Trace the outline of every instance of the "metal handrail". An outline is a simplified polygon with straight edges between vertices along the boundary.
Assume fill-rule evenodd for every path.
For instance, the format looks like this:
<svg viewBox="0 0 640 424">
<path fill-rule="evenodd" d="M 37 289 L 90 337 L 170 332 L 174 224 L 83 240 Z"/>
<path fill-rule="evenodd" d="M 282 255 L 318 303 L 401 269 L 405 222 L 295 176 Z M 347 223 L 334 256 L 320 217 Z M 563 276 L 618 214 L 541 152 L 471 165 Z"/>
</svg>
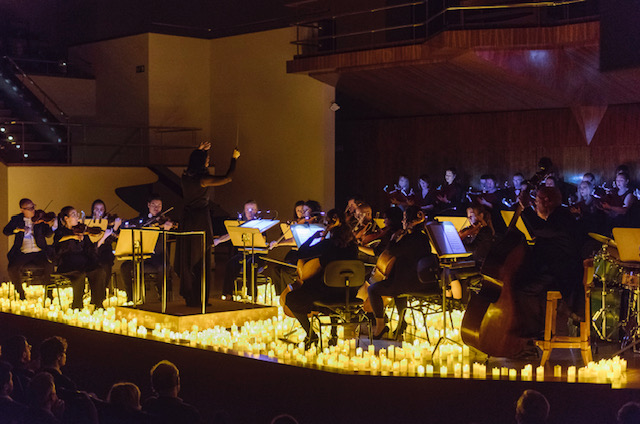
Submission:
<svg viewBox="0 0 640 424">
<path fill-rule="evenodd" d="M 444 15 L 450 12 L 480 11 L 485 10 L 501 10 L 536 9 L 562 7 L 577 4 L 586 3 L 590 0 L 561 0 L 557 1 L 531 2 L 531 1 L 512 4 L 465 6 L 454 6 L 446 7 L 431 16 L 426 16 L 418 22 L 390 27 L 379 27 L 364 31 L 355 31 L 347 33 L 324 35 L 301 39 L 299 31 L 296 41 L 291 43 L 298 46 L 318 46 L 321 41 L 332 40 L 339 40 L 351 37 L 380 33 L 402 29 L 426 27 L 428 32 L 417 37 L 415 35 L 402 41 L 403 43 L 421 42 L 445 30 L 447 25 L 430 33 L 431 24 L 438 19 L 442 19 Z M 334 15 L 316 19 L 299 21 L 295 25 L 299 27 L 307 27 L 320 21 L 331 20 L 335 21 L 341 18 L 360 15 L 370 15 L 377 12 L 428 4 L 429 0 L 424 0 L 389 6 Z M 359 49 L 357 47 L 351 46 L 346 49 L 332 48 L 322 52 L 315 52 L 309 54 L 330 54 L 338 51 Z M 559 21 L 566 22 L 581 21 L 594 16 L 590 14 L 580 19 L 559 19 Z M 372 43 L 377 46 L 396 44 L 401 41 L 397 40 L 390 42 Z"/>
<path fill-rule="evenodd" d="M 14 67 L 14 68 L 21 76 L 29 81 L 49 103 L 55 107 L 59 113 L 60 116 L 66 121 L 70 118 L 64 111 L 44 90 L 27 74 L 22 69 L 13 59 L 8 56 L 2 56 L 6 61 Z M 24 82 L 21 83 L 24 85 Z"/>
</svg>

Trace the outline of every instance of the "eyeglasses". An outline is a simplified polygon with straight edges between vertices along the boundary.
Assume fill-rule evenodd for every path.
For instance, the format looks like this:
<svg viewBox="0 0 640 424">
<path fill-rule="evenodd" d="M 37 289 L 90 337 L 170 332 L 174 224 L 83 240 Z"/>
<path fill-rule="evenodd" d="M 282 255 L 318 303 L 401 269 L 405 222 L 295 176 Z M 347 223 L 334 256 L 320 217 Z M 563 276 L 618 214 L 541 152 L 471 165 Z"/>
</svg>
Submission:
<svg viewBox="0 0 640 424">
<path fill-rule="evenodd" d="M 24 210 L 28 210 L 31 211 L 35 210 L 35 205 L 33 205 L 29 207 L 23 207 L 20 209 Z"/>
</svg>

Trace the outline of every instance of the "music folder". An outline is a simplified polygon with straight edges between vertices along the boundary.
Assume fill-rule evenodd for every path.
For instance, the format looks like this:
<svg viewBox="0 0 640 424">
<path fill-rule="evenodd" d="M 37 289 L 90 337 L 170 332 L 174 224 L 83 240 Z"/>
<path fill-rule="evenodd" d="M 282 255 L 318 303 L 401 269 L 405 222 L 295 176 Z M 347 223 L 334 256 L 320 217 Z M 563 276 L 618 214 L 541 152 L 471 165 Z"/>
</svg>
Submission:
<svg viewBox="0 0 640 424">
<path fill-rule="evenodd" d="M 437 256 L 442 259 L 464 258 L 472 255 L 472 253 L 466 251 L 465 247 L 453 223 L 447 221 L 442 222 L 431 222 L 427 224 L 426 228 L 432 244 L 435 249 Z"/>
<path fill-rule="evenodd" d="M 613 228 L 612 232 L 615 241 L 617 245 L 619 257 L 622 262 L 640 262 L 640 228 Z"/>
<path fill-rule="evenodd" d="M 319 231 L 324 231 L 325 226 L 321 224 L 314 224 L 307 223 L 303 224 L 293 224 L 290 228 L 297 246 L 298 248 L 304 244 L 307 240 Z M 320 241 L 320 238 L 310 244 L 313 245 Z"/>
<path fill-rule="evenodd" d="M 259 219 L 247 221 L 237 226 L 227 226 L 227 229 L 233 245 L 239 248 L 254 248 L 265 249 L 268 247 L 265 239 L 262 233 L 268 230 L 279 223 L 279 220 Z M 225 221 L 225 226 L 227 222 Z"/>
<path fill-rule="evenodd" d="M 459 231 L 469 224 L 468 218 L 466 217 L 452 216 L 436 216 L 435 215 L 434 220 L 440 222 L 451 222 L 458 231 Z"/>
<path fill-rule="evenodd" d="M 122 228 L 120 232 L 114 253 L 115 257 L 131 256 L 134 250 L 132 243 L 141 243 L 143 251 L 142 252 L 136 251 L 136 255 L 141 253 L 143 256 L 147 257 L 154 253 L 155 248 L 160 232 L 159 228 L 131 229 Z"/>
<path fill-rule="evenodd" d="M 527 241 L 532 243 L 533 239 L 521 217 L 520 216 L 516 222 L 516 228 L 524 234 Z M 501 214 L 504 221 L 508 227 L 516 211 L 500 210 Z"/>
</svg>

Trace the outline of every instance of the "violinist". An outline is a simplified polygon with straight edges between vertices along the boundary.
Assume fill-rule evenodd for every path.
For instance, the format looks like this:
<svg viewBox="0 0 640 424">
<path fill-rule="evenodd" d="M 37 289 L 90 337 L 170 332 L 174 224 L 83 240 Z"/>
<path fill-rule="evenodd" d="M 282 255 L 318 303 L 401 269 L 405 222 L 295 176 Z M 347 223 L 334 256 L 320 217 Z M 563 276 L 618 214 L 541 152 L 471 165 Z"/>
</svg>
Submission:
<svg viewBox="0 0 640 424">
<path fill-rule="evenodd" d="M 243 268 L 242 259 L 243 261 L 243 254 L 234 249 L 235 254 L 231 255 L 231 256 L 227 263 L 223 283 L 222 294 L 226 299 L 231 300 L 234 288 L 234 282 L 241 272 Z M 259 211 L 257 202 L 254 200 L 247 200 L 243 206 L 243 211 L 239 221 L 245 222 L 257 219 Z M 256 257 L 250 256 L 247 259 L 247 270 L 252 264 L 251 260 L 255 259 L 256 263 L 260 266 L 264 265 L 263 261 Z M 226 241 L 230 240 L 230 236 L 228 234 L 218 239 Z"/>
<path fill-rule="evenodd" d="M 450 213 L 454 213 L 459 210 L 462 204 L 463 196 L 463 188 L 457 180 L 457 171 L 455 167 L 450 167 L 445 170 L 445 183 L 437 190 L 436 197 L 436 212 L 441 213 L 445 212 Z"/>
<path fill-rule="evenodd" d="M 35 213 L 35 205 L 30 199 L 24 198 L 19 201 L 20 213 L 13 216 L 2 232 L 7 236 L 15 235 L 13 245 L 8 254 L 8 274 L 21 299 L 25 300 L 25 293 L 22 287 L 22 272 L 30 267 L 43 268 L 43 284 L 48 285 L 50 281 L 50 275 L 53 271 L 50 248 L 47 244 L 46 238 L 53 234 L 52 228 L 53 220 L 46 222 L 39 220 L 34 221 Z"/>
<path fill-rule="evenodd" d="M 91 292 L 91 303 L 97 307 L 101 307 L 105 298 L 106 276 L 104 269 L 99 266 L 97 258 L 97 247 L 101 246 L 111 234 L 111 230 L 107 230 L 95 245 L 86 235 L 86 226 L 79 224 L 77 211 L 71 206 L 65 206 L 58 215 L 58 227 L 54 236 L 54 246 L 58 263 L 57 271 L 71 280 L 73 291 L 73 297 L 72 308 L 82 309 L 85 277 L 89 280 Z"/>
<path fill-rule="evenodd" d="M 335 208 L 327 213 L 327 229 L 311 237 L 298 249 L 299 259 L 298 265 L 304 275 L 302 286 L 287 295 L 285 304 L 289 308 L 306 332 L 305 348 L 309 348 L 313 344 L 317 344 L 318 337 L 311 327 L 308 315 L 313 309 L 313 302 L 318 301 L 325 301 L 344 300 L 345 292 L 343 288 L 329 288 L 323 282 L 324 270 L 329 262 L 337 260 L 353 260 L 357 258 L 358 249 L 352 231 L 346 223 L 344 214 Z M 336 328 L 332 327 L 332 339 L 337 340 Z M 351 295 L 354 300 L 358 289 L 352 289 Z M 318 238 L 322 240 L 311 246 Z"/>
<path fill-rule="evenodd" d="M 450 295 L 455 300 L 462 300 L 465 305 L 467 300 L 463 298 L 472 279 L 479 275 L 479 271 L 495 240 L 496 233 L 491 220 L 491 215 L 484 206 L 475 204 L 467 208 L 467 218 L 470 225 L 460 230 L 459 235 L 464 245 L 467 252 L 473 252 L 472 259 L 476 262 L 475 267 L 469 269 L 452 271 L 452 280 L 450 284 Z"/>
<path fill-rule="evenodd" d="M 355 217 L 356 207 L 357 209 L 358 204 L 363 203 L 362 197 L 359 195 L 353 195 L 348 198 L 347 205 L 344 212 L 346 221 L 348 225 L 352 228 L 356 225 L 357 221 Z"/>
<path fill-rule="evenodd" d="M 425 219 L 424 214 L 418 206 L 411 206 L 404 211 L 403 220 L 403 229 L 398 231 L 392 236 L 389 244 L 386 249 L 390 256 L 395 257 L 396 261 L 387 279 L 372 284 L 368 289 L 368 294 L 375 318 L 374 339 L 381 339 L 389 330 L 385 323 L 383 296 L 396 296 L 396 305 L 400 314 L 407 308 L 406 298 L 397 296 L 404 293 L 421 292 L 425 289 L 425 285 L 418 280 L 417 273 L 418 262 L 423 258 L 430 257 L 434 265 L 438 263 L 436 258 L 431 252 L 429 238 L 425 231 L 424 224 Z M 437 281 L 434 273 L 434 281 L 433 288 L 437 291 Z M 395 331 L 400 332 L 401 328 Z"/>
<path fill-rule="evenodd" d="M 184 205 L 183 222 L 182 227 L 184 231 L 205 231 L 207 248 L 203 259 L 202 254 L 202 240 L 197 237 L 182 238 L 179 240 L 177 257 L 179 261 L 180 286 L 180 292 L 188 306 L 202 306 L 201 284 L 202 276 L 202 261 L 205 260 L 205 277 L 206 283 L 204 297 L 206 302 L 210 286 L 211 274 L 211 247 L 213 243 L 213 230 L 210 206 L 212 202 L 212 193 L 209 188 L 230 183 L 236 167 L 236 161 L 240 156 L 240 152 L 237 148 L 233 150 L 231 161 L 226 174 L 218 176 L 212 175 L 208 172 L 211 142 L 202 142 L 197 149 L 190 154 L 188 165 L 182 176 L 182 184 Z"/>
<path fill-rule="evenodd" d="M 99 264 L 104 270 L 108 280 L 112 274 L 112 269 L 115 259 L 113 252 L 113 245 L 117 240 L 121 223 L 121 219 L 116 216 L 111 217 L 107 215 L 106 204 L 100 198 L 93 201 L 91 208 L 92 214 L 89 223 L 90 226 L 92 222 L 100 222 L 103 218 L 108 221 L 107 226 L 111 229 L 111 233 L 97 249 L 98 261 Z"/>
<path fill-rule="evenodd" d="M 269 263 L 265 269 L 265 274 L 271 278 L 277 295 L 280 295 L 287 286 L 294 283 L 296 278 L 296 270 L 291 267 L 273 263 Z M 301 224 L 310 223 L 321 223 L 324 214 L 321 209 L 320 203 L 312 200 L 300 201 L 296 203 L 295 216 L 299 217 L 293 223 Z M 298 251 L 291 247 L 296 245 L 292 237 L 279 242 L 270 244 L 270 250 L 267 257 L 294 265 L 298 262 Z M 302 206 L 297 205 L 302 201 Z"/>
<path fill-rule="evenodd" d="M 355 217 L 357 222 L 353 230 L 358 245 L 365 246 L 372 242 L 376 237 L 379 230 L 379 227 L 373 219 L 373 215 L 372 208 L 366 203 L 362 203 L 356 207 Z M 371 238 L 373 236 L 373 240 Z"/>
<path fill-rule="evenodd" d="M 137 217 L 126 222 L 129 228 L 136 227 L 140 228 L 144 225 L 154 221 L 160 216 L 163 209 L 163 202 L 159 195 L 154 193 L 149 196 L 147 200 L 147 213 L 143 213 Z M 145 274 L 162 274 L 164 271 L 164 246 L 162 237 L 159 237 L 154 249 L 154 253 L 148 258 L 144 260 L 143 266 Z M 121 276 L 124 283 L 128 301 L 133 301 L 133 269 L 134 265 L 132 261 L 126 261 L 121 264 L 120 270 Z M 172 274 L 170 266 L 167 270 L 167 290 L 169 293 L 172 289 Z M 173 222 L 168 218 L 160 227 L 161 230 L 168 231 L 173 227 Z M 157 278 L 155 286 L 159 297 L 162 292 L 162 281 Z"/>
</svg>

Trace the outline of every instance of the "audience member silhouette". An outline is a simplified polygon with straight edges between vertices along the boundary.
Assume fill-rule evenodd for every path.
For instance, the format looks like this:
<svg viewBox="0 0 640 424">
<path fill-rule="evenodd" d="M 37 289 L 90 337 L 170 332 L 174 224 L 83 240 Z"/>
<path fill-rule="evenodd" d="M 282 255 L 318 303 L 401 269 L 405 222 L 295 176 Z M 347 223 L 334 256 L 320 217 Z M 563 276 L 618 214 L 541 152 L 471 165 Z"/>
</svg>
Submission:
<svg viewBox="0 0 640 424">
<path fill-rule="evenodd" d="M 57 397 L 56 388 L 53 376 L 49 373 L 43 372 L 34 376 L 28 387 L 29 399 L 29 408 L 25 415 L 24 424 L 55 424 L 59 423 L 65 408 L 64 402 Z"/>
<path fill-rule="evenodd" d="M 13 388 L 12 375 L 11 371 L 12 367 L 8 362 L 0 361 L 0 424 L 17 424 L 22 422 L 25 413 L 27 409 L 24 405 L 15 401 L 11 396 Z"/>
<path fill-rule="evenodd" d="M 156 395 L 146 400 L 143 406 L 143 410 L 156 418 L 157 422 L 169 424 L 170 423 L 201 423 L 202 421 L 200 414 L 196 408 L 184 402 L 178 395 L 180 391 L 180 380 L 178 368 L 174 364 L 167 360 L 163 360 L 156 364 L 151 370 L 151 382 L 152 388 Z"/>
<path fill-rule="evenodd" d="M 534 390 L 525 390 L 517 401 L 516 408 L 516 413 L 515 417 L 518 424 L 542 424 L 546 423 L 548 418 L 550 407 L 549 403 L 545 396 L 539 392 Z"/>
<path fill-rule="evenodd" d="M 31 360 L 31 346 L 23 335 L 16 335 L 5 340 L 2 344 L 2 359 L 12 365 L 13 392 L 11 397 L 18 402 L 25 404 L 27 403 L 27 388 L 30 381 L 35 374 L 29 367 Z"/>
<path fill-rule="evenodd" d="M 640 403 L 634 402 L 628 402 L 621 407 L 618 411 L 617 416 L 617 424 L 640 424 Z"/>
</svg>

